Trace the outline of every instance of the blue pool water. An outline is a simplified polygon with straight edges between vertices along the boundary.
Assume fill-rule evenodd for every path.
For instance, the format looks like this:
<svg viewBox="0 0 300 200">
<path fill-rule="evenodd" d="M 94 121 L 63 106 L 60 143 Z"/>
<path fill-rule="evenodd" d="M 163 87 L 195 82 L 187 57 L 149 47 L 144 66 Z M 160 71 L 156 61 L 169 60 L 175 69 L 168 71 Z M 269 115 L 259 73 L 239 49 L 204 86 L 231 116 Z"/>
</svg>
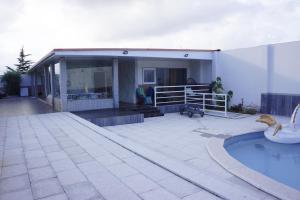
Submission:
<svg viewBox="0 0 300 200">
<path fill-rule="evenodd" d="M 225 140 L 224 146 L 230 155 L 245 165 L 269 177 L 298 190 L 300 190 L 300 144 L 283 144 L 275 143 L 270 141 L 265 138 L 262 132 L 258 133 L 253 133 L 240 136 L 233 137 Z"/>
</svg>

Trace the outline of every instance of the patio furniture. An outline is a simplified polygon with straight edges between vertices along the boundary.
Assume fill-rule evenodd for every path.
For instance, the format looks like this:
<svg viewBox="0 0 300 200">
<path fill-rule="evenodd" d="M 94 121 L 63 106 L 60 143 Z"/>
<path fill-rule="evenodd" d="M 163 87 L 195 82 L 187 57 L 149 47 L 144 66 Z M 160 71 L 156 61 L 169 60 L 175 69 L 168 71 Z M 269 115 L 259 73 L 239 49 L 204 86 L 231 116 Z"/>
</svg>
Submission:
<svg viewBox="0 0 300 200">
<path fill-rule="evenodd" d="M 140 87 L 136 89 L 137 103 L 140 105 L 151 105 L 153 104 L 154 94 L 154 89 L 151 87 L 150 86 L 147 90 L 147 91 L 146 95 L 143 87 Z"/>
<path fill-rule="evenodd" d="M 202 110 L 200 105 L 194 104 L 186 104 L 185 106 L 180 108 L 180 114 L 182 115 L 186 113 L 190 118 L 193 117 L 194 114 L 199 114 L 202 118 L 204 115 L 204 114 L 203 110 Z"/>
</svg>

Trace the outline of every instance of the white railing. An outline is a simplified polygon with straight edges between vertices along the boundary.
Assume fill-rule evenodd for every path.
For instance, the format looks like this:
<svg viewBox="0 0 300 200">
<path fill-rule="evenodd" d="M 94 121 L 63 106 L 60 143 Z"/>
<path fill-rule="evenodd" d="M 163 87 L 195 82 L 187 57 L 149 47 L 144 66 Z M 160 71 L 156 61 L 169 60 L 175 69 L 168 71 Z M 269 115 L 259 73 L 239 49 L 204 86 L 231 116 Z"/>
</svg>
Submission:
<svg viewBox="0 0 300 200">
<path fill-rule="evenodd" d="M 217 94 L 208 92 L 208 85 L 182 85 L 178 86 L 158 86 L 154 87 L 154 105 L 155 107 L 163 105 L 176 104 L 196 104 L 202 106 L 203 111 L 207 113 L 207 112 L 211 111 L 224 113 L 224 116 L 227 116 L 227 94 Z"/>
</svg>

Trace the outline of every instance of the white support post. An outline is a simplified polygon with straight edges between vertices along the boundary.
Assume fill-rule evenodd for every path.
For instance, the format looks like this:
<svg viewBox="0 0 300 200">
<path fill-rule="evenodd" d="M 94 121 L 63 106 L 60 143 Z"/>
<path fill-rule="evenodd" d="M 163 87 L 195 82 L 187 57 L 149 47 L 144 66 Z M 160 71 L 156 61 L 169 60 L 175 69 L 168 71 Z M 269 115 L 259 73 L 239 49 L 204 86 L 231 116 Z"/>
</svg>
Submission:
<svg viewBox="0 0 300 200">
<path fill-rule="evenodd" d="M 50 76 L 51 80 L 50 78 L 51 83 L 50 81 L 51 87 L 51 99 L 52 97 L 51 102 L 53 109 L 54 111 L 55 109 L 55 103 L 54 99 L 55 95 L 55 71 L 54 64 L 50 64 Z"/>
<path fill-rule="evenodd" d="M 187 98 L 186 85 L 184 87 L 184 98 L 185 96 L 184 101 L 186 105 L 187 103 Z"/>
<path fill-rule="evenodd" d="M 43 67 L 44 79 L 44 96 L 47 97 L 48 93 L 48 86 L 49 88 L 48 83 L 48 78 L 47 67 L 45 66 Z"/>
<path fill-rule="evenodd" d="M 227 117 L 227 95 L 225 95 L 225 117 Z"/>
<path fill-rule="evenodd" d="M 205 112 L 205 94 L 203 92 L 202 96 L 203 104 L 203 112 Z"/>
<path fill-rule="evenodd" d="M 118 64 L 119 66 L 118 61 L 119 63 L 118 58 L 114 58 L 113 61 L 113 70 L 112 68 L 113 72 L 113 98 L 114 108 L 119 108 L 119 87 L 118 70 Z"/>
<path fill-rule="evenodd" d="M 60 79 L 60 95 L 61 107 L 61 111 L 68 111 L 67 106 L 67 69 L 66 62 L 65 58 L 61 58 L 59 62 L 60 72 L 59 81 Z"/>
<path fill-rule="evenodd" d="M 155 85 L 154 90 L 154 106 L 157 107 L 157 98 L 156 100 L 157 96 L 157 89 Z"/>
</svg>

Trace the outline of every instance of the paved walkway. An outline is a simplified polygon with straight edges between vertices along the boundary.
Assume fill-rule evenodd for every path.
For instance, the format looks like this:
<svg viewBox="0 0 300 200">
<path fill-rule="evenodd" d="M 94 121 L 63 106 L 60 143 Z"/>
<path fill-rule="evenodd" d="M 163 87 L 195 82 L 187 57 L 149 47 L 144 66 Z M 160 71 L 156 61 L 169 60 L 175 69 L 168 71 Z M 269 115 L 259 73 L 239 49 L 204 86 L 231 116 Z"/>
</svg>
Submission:
<svg viewBox="0 0 300 200">
<path fill-rule="evenodd" d="M 45 113 L 49 113 L 53 112 L 52 107 L 45 103 L 35 98 L 29 97 L 9 97 L 4 99 L 0 99 L 0 117 L 17 116 L 21 115 L 40 114 Z"/>
<path fill-rule="evenodd" d="M 200 117 L 190 118 L 175 113 L 173 114 L 168 114 L 163 117 L 151 118 L 145 119 L 145 123 L 135 124 L 131 124 L 108 127 L 104 127 L 108 130 L 117 135 L 132 141 L 175 160 L 211 177 L 218 181 L 218 184 L 210 187 L 214 191 L 219 192 L 231 187 L 236 189 L 247 198 L 251 197 L 254 199 L 273 199 L 275 198 L 256 188 L 231 174 L 224 169 L 211 158 L 206 149 L 206 144 L 211 137 L 223 138 L 232 135 L 259 130 L 265 126 L 265 125 L 255 122 L 257 116 L 238 119 L 230 119 L 208 116 L 201 118 Z M 207 184 L 207 180 L 202 180 L 202 184 Z M 282 121 L 287 121 L 287 118 L 281 118 Z M 224 193 L 229 194 L 225 190 Z"/>
<path fill-rule="evenodd" d="M 156 200 L 181 199 L 185 200 L 202 199 L 219 199 L 216 196 L 178 177 L 114 143 L 93 130 L 73 119 L 66 113 L 51 113 L 53 114 L 32 115 L 0 118 L 0 158 L 1 162 L 0 195 L 0 200 L 27 200 L 34 199 L 53 200 L 74 199 L 83 200 L 87 199 L 128 200 L 142 199 L 149 200 Z M 136 133 L 137 127 L 128 130 Z M 99 130 L 105 130 L 99 127 Z M 168 118 L 161 118 L 167 120 Z"/>
</svg>

